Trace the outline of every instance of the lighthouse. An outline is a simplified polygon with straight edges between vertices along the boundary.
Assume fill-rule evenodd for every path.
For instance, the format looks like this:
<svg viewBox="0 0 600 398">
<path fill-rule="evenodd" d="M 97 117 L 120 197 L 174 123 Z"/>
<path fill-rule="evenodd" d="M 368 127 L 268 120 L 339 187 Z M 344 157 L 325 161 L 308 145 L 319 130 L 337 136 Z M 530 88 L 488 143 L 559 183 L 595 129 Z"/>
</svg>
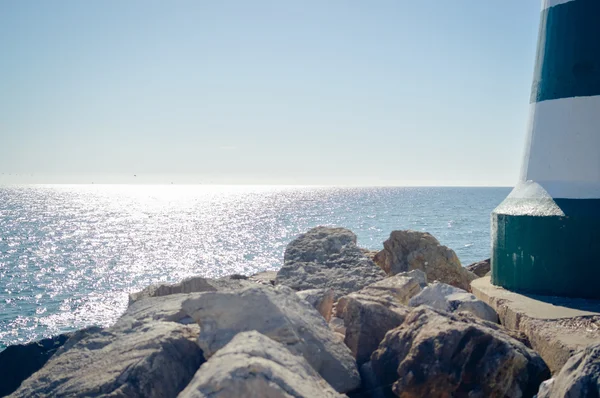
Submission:
<svg viewBox="0 0 600 398">
<path fill-rule="evenodd" d="M 491 219 L 492 245 L 492 283 L 513 291 L 546 295 L 600 299 L 600 0 L 543 0 L 534 75 L 530 100 L 530 111 L 524 155 L 519 181 L 507 198 L 493 211 Z"/>
</svg>

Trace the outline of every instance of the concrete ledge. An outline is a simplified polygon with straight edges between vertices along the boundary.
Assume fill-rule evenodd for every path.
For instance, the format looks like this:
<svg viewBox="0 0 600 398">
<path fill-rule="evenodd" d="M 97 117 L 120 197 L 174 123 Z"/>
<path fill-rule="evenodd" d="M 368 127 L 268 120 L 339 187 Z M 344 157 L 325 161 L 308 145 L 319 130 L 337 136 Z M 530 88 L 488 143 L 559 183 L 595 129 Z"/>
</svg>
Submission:
<svg viewBox="0 0 600 398">
<path fill-rule="evenodd" d="M 497 311 L 501 324 L 507 328 L 523 332 L 529 339 L 533 348 L 540 354 L 549 367 L 553 374 L 559 371 L 573 353 L 591 344 L 600 342 L 600 300 L 576 299 L 515 293 L 491 284 L 489 276 L 474 280 L 471 284 L 473 294 L 478 298 L 491 306 Z"/>
</svg>

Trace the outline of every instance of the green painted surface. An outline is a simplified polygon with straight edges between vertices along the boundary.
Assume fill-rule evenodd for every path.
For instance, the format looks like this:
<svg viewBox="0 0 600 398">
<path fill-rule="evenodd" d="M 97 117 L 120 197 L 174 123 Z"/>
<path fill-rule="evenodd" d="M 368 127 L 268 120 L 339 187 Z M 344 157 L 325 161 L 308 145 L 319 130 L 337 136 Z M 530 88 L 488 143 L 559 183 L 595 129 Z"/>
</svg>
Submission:
<svg viewBox="0 0 600 398">
<path fill-rule="evenodd" d="M 492 213 L 492 283 L 514 291 L 539 294 L 600 299 L 600 264 L 598 253 L 600 249 L 600 200 L 596 199 L 544 199 L 552 202 L 560 209 L 562 214 L 555 212 L 543 214 L 531 210 L 539 207 L 539 200 L 509 198 Z"/>
<path fill-rule="evenodd" d="M 571 97 L 600 95 L 600 0 L 576 0 L 545 9 L 541 14 L 535 70 L 530 101 L 534 102 Z"/>
</svg>

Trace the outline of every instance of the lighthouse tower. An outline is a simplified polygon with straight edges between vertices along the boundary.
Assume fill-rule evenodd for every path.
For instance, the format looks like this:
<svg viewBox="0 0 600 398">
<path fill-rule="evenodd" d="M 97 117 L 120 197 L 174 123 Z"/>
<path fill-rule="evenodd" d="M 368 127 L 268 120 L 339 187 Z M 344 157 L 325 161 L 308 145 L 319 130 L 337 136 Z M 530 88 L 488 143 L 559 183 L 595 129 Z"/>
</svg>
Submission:
<svg viewBox="0 0 600 398">
<path fill-rule="evenodd" d="M 527 139 L 520 180 L 509 196 L 492 212 L 492 283 L 511 290 L 539 294 L 600 299 L 600 0 L 543 0 L 535 69 L 530 100 L 530 116 Z"/>
</svg>

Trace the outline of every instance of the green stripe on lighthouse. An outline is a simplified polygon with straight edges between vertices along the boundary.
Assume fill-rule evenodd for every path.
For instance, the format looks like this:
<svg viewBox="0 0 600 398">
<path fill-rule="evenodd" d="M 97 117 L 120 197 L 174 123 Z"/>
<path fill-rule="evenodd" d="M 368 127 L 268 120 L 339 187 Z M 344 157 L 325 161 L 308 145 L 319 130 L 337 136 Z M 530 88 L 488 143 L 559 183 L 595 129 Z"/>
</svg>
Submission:
<svg viewBox="0 0 600 398">
<path fill-rule="evenodd" d="M 597 253 L 600 243 L 600 0 L 546 0 L 541 16 L 536 63 L 531 95 L 531 116 L 521 178 L 518 185 L 504 202 L 492 212 L 492 283 L 511 290 L 539 294 L 600 299 L 600 260 Z"/>
<path fill-rule="evenodd" d="M 548 8 L 542 11 L 538 40 L 536 62 L 530 102 L 537 102 L 546 100 L 579 96 L 587 96 L 600 95 L 600 0 L 575 0 Z"/>
</svg>

